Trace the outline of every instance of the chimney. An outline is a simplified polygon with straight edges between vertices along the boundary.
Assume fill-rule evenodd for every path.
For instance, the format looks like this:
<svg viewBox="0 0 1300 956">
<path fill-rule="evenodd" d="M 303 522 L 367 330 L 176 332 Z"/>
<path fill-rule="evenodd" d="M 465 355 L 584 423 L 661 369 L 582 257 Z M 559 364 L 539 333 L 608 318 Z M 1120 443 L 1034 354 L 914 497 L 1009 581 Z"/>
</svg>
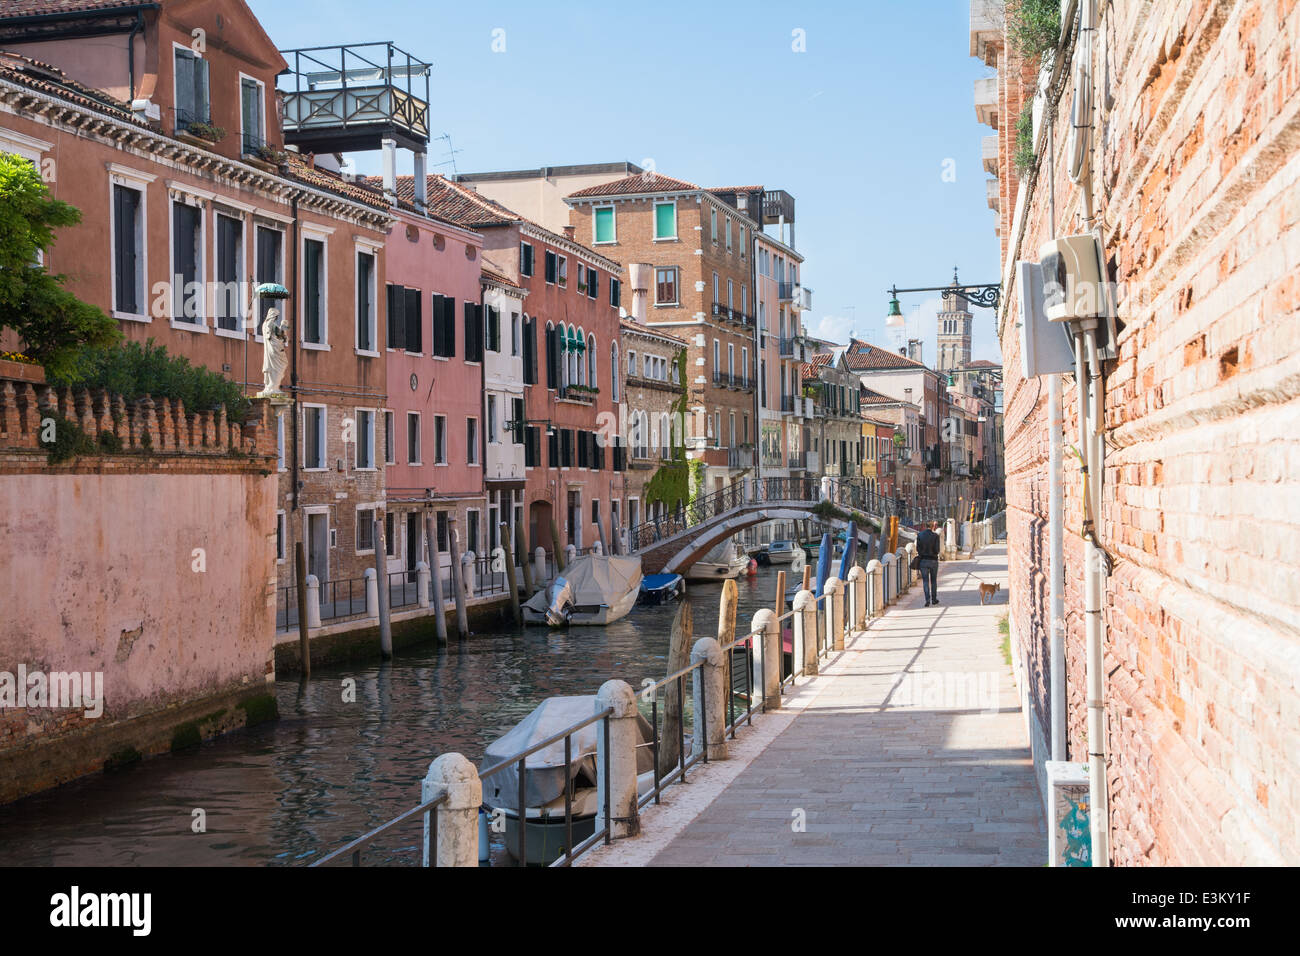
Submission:
<svg viewBox="0 0 1300 956">
<path fill-rule="evenodd" d="M 918 362 L 922 362 L 922 348 L 923 342 L 919 339 L 908 339 L 907 357 Z"/>
<path fill-rule="evenodd" d="M 646 263 L 631 263 L 629 267 L 629 278 L 632 290 L 632 308 L 631 312 L 633 320 L 641 324 L 646 324 L 649 287 L 653 273 L 653 266 Z"/>
<path fill-rule="evenodd" d="M 575 233 L 576 227 L 573 225 L 566 225 L 563 227 L 565 239 L 566 238 L 570 240 L 575 240 Z"/>
</svg>

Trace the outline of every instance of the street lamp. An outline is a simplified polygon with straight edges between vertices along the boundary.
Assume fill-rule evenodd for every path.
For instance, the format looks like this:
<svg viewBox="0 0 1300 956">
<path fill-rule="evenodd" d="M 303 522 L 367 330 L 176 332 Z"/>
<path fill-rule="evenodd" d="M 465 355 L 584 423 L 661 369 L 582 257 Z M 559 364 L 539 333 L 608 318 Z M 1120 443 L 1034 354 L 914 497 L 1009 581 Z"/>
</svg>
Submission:
<svg viewBox="0 0 1300 956">
<path fill-rule="evenodd" d="M 957 274 L 955 266 L 952 284 L 942 287 L 925 287 L 898 289 L 892 286 L 888 291 L 891 297 L 885 325 L 895 327 L 903 325 L 905 321 L 900 309 L 898 298 L 899 293 L 927 292 L 937 291 L 956 296 L 970 305 L 996 309 L 1000 301 L 1000 284 L 961 284 Z"/>
</svg>

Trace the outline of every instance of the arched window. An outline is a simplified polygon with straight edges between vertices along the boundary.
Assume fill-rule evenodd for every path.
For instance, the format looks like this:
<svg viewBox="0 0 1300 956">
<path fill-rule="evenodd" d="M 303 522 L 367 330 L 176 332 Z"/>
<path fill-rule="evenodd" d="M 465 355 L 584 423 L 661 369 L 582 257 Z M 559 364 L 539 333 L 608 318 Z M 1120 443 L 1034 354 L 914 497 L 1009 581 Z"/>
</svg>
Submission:
<svg viewBox="0 0 1300 956">
<path fill-rule="evenodd" d="M 587 378 L 588 384 L 594 388 L 598 386 L 598 368 L 596 340 L 594 334 L 589 334 L 587 338 Z"/>
<path fill-rule="evenodd" d="M 660 417 L 660 450 L 661 458 L 668 460 L 670 453 L 671 443 L 670 420 L 667 413 L 662 413 Z"/>
<path fill-rule="evenodd" d="M 619 390 L 620 386 L 619 379 L 619 348 L 617 342 L 611 346 L 611 390 L 612 400 L 616 405 L 620 400 Z"/>
</svg>

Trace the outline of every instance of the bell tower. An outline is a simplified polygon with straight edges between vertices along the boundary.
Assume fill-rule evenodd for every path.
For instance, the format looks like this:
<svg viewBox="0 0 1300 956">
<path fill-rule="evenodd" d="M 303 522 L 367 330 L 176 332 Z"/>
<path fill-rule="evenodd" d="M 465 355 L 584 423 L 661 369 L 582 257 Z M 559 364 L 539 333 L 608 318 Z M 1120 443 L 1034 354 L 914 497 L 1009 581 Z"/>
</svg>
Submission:
<svg viewBox="0 0 1300 956">
<path fill-rule="evenodd" d="M 943 308 L 937 313 L 938 334 L 937 338 L 938 352 L 936 359 L 936 370 L 945 372 L 969 363 L 971 359 L 973 316 L 968 310 L 965 300 L 953 291 L 943 292 Z M 953 287 L 959 284 L 956 269 L 954 269 Z"/>
</svg>

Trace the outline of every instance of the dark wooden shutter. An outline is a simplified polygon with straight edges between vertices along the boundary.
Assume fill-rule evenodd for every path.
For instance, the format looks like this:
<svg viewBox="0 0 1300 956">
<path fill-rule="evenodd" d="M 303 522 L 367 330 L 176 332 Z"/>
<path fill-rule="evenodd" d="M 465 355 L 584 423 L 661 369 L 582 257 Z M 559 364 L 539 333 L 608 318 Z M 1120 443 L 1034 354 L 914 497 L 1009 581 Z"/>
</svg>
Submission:
<svg viewBox="0 0 1300 956">
<path fill-rule="evenodd" d="M 199 119 L 196 108 L 196 58 L 187 50 L 176 50 L 174 55 L 176 102 L 176 127 L 178 131 L 184 130 L 190 123 Z"/>
<path fill-rule="evenodd" d="M 373 257 L 366 253 L 357 253 L 357 348 L 363 351 L 373 351 L 376 345 L 371 341 L 370 317 L 371 307 L 371 279 L 373 272 Z"/>
<path fill-rule="evenodd" d="M 512 441 L 516 444 L 522 444 L 524 441 L 524 430 L 526 417 L 523 398 L 512 398 Z"/>
<path fill-rule="evenodd" d="M 553 389 L 557 387 L 558 379 L 557 373 L 558 365 L 556 358 L 557 344 L 556 327 L 548 326 L 545 331 L 545 344 L 547 375 L 547 387 Z"/>
<path fill-rule="evenodd" d="M 484 306 L 480 304 L 472 304 L 473 315 L 474 337 L 475 361 L 483 361 L 485 326 Z"/>
<path fill-rule="evenodd" d="M 598 295 L 599 283 L 599 274 L 597 270 L 593 268 L 589 268 L 587 281 L 588 285 L 588 296 L 592 299 L 596 299 Z"/>
<path fill-rule="evenodd" d="M 209 65 L 207 61 L 198 57 L 194 60 L 195 110 L 198 120 L 206 123 L 210 121 L 209 82 Z"/>
<path fill-rule="evenodd" d="M 118 311 L 137 315 L 142 311 L 137 294 L 137 274 L 138 252 L 136 223 L 138 214 L 140 195 L 137 191 L 118 185 L 114 185 L 114 222 L 115 226 L 114 249 L 116 276 L 116 307 Z"/>
<path fill-rule="evenodd" d="M 422 294 L 420 290 L 407 288 L 405 292 L 405 349 L 410 352 L 422 352 Z"/>
<path fill-rule="evenodd" d="M 386 285 L 387 347 L 393 349 L 404 349 L 405 343 L 406 322 L 405 317 L 405 290 L 403 286 L 390 283 Z"/>
<path fill-rule="evenodd" d="M 555 253 L 547 251 L 545 255 L 545 282 L 552 283 L 556 282 L 557 268 L 557 259 Z"/>
<path fill-rule="evenodd" d="M 555 468 L 560 466 L 559 443 L 559 431 L 553 428 L 548 434 L 548 467 Z"/>
<path fill-rule="evenodd" d="M 534 319 L 525 317 L 522 323 L 522 365 L 523 383 L 528 384 L 535 384 L 536 380 Z"/>
<path fill-rule="evenodd" d="M 304 243 L 305 275 L 305 327 L 304 338 L 306 342 L 321 343 L 321 284 L 321 272 L 323 244 L 314 240 L 308 240 Z"/>
</svg>

